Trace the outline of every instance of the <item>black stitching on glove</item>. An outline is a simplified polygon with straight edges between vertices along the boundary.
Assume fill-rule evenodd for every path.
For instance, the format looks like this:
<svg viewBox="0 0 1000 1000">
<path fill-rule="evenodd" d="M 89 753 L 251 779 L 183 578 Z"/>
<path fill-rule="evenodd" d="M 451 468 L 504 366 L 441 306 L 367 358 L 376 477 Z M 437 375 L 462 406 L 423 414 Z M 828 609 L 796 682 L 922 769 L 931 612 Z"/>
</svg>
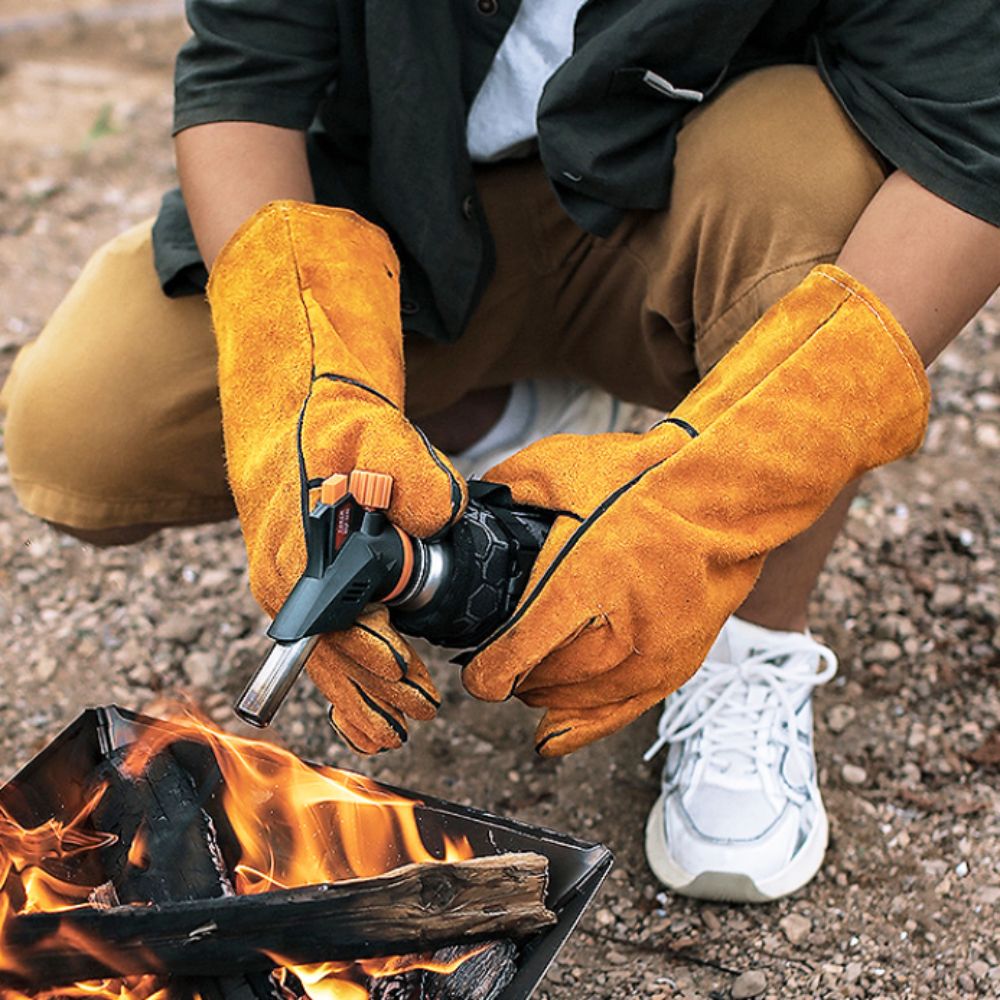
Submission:
<svg viewBox="0 0 1000 1000">
<path fill-rule="evenodd" d="M 555 571 L 590 527 L 594 524 L 624 495 L 642 480 L 647 474 L 663 465 L 669 459 L 662 459 L 638 473 L 638 474 L 606 497 L 576 529 L 546 569 L 532 591 L 509 620 L 468 654 L 471 660 L 516 624 L 539 595 Z"/>
<path fill-rule="evenodd" d="M 400 739 L 402 743 L 407 742 L 408 736 L 407 730 L 389 713 L 375 702 L 353 678 L 349 678 L 350 682 L 354 687 L 359 696 L 368 708 L 383 718 Z"/>
<path fill-rule="evenodd" d="M 388 647 L 397 665 L 400 669 L 404 678 L 408 675 L 408 665 L 405 658 L 383 634 L 360 622 L 355 622 L 355 627 L 377 639 Z"/>
<path fill-rule="evenodd" d="M 554 732 L 548 735 L 538 743 L 536 744 L 535 749 L 536 753 L 540 752 L 541 750 L 547 743 L 556 738 L 562 736 L 571 731 L 572 727 L 568 727 Z"/>
<path fill-rule="evenodd" d="M 416 690 L 422 697 L 436 708 L 439 708 L 441 704 L 440 700 L 435 698 L 426 690 L 414 681 L 408 678 L 402 678 L 398 683 L 403 684 Z"/>
</svg>

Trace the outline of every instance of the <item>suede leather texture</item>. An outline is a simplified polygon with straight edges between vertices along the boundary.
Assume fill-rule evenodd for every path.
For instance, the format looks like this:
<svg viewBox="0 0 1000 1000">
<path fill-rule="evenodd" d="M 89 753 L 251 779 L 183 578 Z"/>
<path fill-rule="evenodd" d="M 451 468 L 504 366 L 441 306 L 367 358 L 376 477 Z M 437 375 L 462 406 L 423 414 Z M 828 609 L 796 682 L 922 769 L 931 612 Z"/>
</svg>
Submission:
<svg viewBox="0 0 1000 1000">
<path fill-rule="evenodd" d="M 328 476 L 360 468 L 391 474 L 394 482 L 388 516 L 407 533 L 424 538 L 444 530 L 460 516 L 468 499 L 465 484 L 449 463 L 403 415 L 404 371 L 399 304 L 399 263 L 385 232 L 349 211 L 285 201 L 268 204 L 242 226 L 219 255 L 209 280 L 208 295 L 218 349 L 218 373 L 228 477 L 245 537 L 252 592 L 267 614 L 275 615 L 306 564 L 304 518 L 317 497 L 317 486 Z M 313 680 L 331 702 L 331 722 L 352 748 L 365 754 L 397 747 L 407 738 L 406 718 L 430 719 L 440 699 L 423 663 L 390 625 L 384 608 L 367 612 L 352 630 L 324 637 L 307 665 Z"/>
<path fill-rule="evenodd" d="M 837 267 L 822 265 L 769 310 L 670 416 L 696 431 L 694 438 L 679 424 L 664 422 L 642 435 L 556 436 L 538 442 L 491 470 L 484 478 L 508 484 L 516 501 L 561 511 L 513 618 L 477 650 L 462 674 L 466 688 L 476 697 L 495 701 L 514 696 L 545 711 L 536 733 L 536 748 L 544 757 L 567 753 L 620 729 L 684 683 L 699 666 L 726 619 L 751 592 L 767 553 L 812 525 L 850 479 L 918 448 L 926 427 L 930 392 L 920 359 L 904 331 L 872 292 Z"/>
</svg>

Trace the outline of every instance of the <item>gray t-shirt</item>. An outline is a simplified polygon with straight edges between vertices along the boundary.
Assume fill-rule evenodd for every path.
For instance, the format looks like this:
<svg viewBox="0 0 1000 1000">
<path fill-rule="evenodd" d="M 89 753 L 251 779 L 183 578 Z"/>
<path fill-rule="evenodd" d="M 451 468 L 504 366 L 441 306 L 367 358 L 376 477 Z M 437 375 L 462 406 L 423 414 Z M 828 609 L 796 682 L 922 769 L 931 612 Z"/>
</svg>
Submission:
<svg viewBox="0 0 1000 1000">
<path fill-rule="evenodd" d="M 534 150 L 537 133 L 537 107 L 545 84 L 558 67 L 571 56 L 573 47 L 573 28 L 577 13 L 586 0 L 522 0 L 520 7 L 497 52 L 489 71 L 472 104 L 467 123 L 467 141 L 469 153 L 474 162 L 488 162 L 528 154 Z"/>
</svg>

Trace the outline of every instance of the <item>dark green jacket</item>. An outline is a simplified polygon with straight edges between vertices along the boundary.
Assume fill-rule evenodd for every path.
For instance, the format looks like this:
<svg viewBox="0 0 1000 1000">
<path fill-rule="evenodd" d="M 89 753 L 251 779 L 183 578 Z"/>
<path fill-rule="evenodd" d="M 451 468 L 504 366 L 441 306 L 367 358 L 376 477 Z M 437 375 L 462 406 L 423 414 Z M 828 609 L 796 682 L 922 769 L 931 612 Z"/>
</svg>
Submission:
<svg viewBox="0 0 1000 1000">
<path fill-rule="evenodd" d="M 692 101 L 671 96 L 669 85 L 710 95 L 722 82 L 765 64 L 814 62 L 859 129 L 886 158 L 950 202 L 994 224 L 1000 224 L 1000 2 L 996 0 L 588 0 L 576 21 L 574 55 L 549 79 L 538 109 L 539 155 L 568 215 L 593 234 L 609 234 L 626 209 L 659 209 L 668 205 L 676 134 Z M 465 138 L 466 116 L 520 0 L 186 0 L 194 36 L 179 53 L 176 72 L 175 130 L 217 120 L 245 120 L 310 130 L 309 149 L 318 202 L 352 208 L 389 230 L 402 261 L 404 325 L 438 340 L 458 338 L 492 270 L 492 244 L 476 194 Z M 168 294 L 199 292 L 206 280 L 178 191 L 166 196 L 154 234 L 157 268 Z"/>
</svg>

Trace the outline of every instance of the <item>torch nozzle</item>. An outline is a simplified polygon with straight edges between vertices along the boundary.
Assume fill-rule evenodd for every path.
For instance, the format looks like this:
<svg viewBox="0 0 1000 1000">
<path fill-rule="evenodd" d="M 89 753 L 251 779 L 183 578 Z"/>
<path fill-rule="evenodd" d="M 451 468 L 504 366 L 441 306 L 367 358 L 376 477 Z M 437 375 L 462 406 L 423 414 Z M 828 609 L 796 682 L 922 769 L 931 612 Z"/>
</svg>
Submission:
<svg viewBox="0 0 1000 1000">
<path fill-rule="evenodd" d="M 310 635 L 290 643 L 277 642 L 252 677 L 235 706 L 235 712 L 244 721 L 259 728 L 264 728 L 269 725 L 299 675 L 320 638 L 320 635 Z"/>
</svg>

